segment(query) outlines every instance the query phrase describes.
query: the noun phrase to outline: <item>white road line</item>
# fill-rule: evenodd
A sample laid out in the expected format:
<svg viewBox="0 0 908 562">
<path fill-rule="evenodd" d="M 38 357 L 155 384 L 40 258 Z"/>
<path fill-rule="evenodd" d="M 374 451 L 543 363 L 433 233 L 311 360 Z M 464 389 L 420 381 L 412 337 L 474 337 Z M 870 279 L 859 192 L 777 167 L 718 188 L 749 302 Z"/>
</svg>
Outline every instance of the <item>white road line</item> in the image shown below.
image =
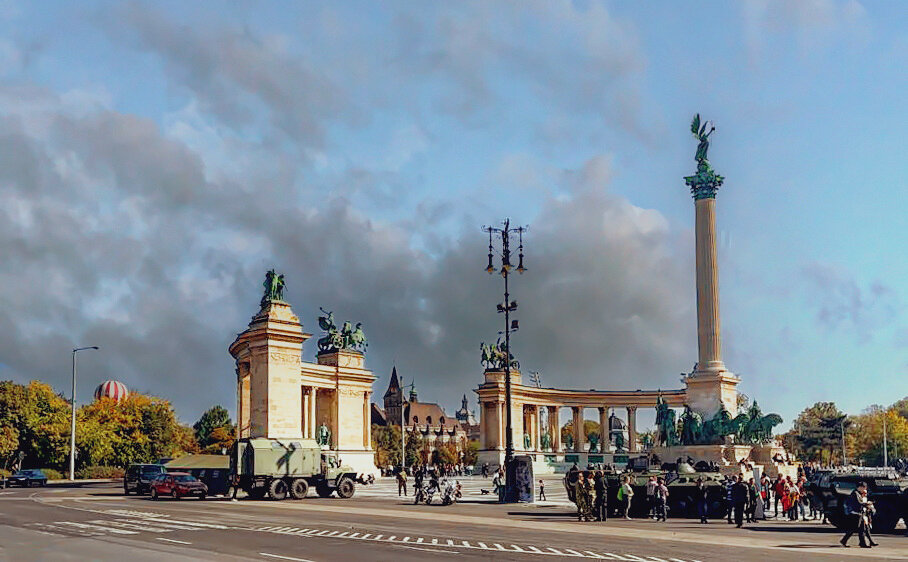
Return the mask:
<svg viewBox="0 0 908 562">
<path fill-rule="evenodd" d="M 416 542 L 418 543 L 422 543 L 424 542 L 424 538 L 422 537 L 418 537 Z"/>
<path fill-rule="evenodd" d="M 359 538 L 360 533 L 356 532 L 355 532 L 351 534 L 350 533 L 349 538 Z"/>
<path fill-rule="evenodd" d="M 527 548 L 531 550 L 532 552 L 536 553 L 545 554 L 544 552 L 537 547 L 533 546 L 528 546 Z"/>
<path fill-rule="evenodd" d="M 512 544 L 510 545 L 513 550 L 520 552 L 525 552 L 525 550 L 519 546 L 514 544 Z"/>
<path fill-rule="evenodd" d="M 154 532 L 161 533 L 170 532 L 174 529 L 142 525 L 125 522 L 102 520 L 94 520 L 90 523 L 100 524 L 104 524 L 127 529 L 135 530 L 139 532 Z"/>
<path fill-rule="evenodd" d="M 494 543 L 493 547 L 494 546 L 499 550 L 506 550 L 502 545 L 498 543 Z"/>
<path fill-rule="evenodd" d="M 126 535 L 134 535 L 139 533 L 134 531 L 119 529 L 98 525 L 94 525 L 85 523 L 67 522 L 57 522 L 66 525 L 70 525 L 87 529 L 97 529 L 104 533 L 110 533 Z"/>
<path fill-rule="evenodd" d="M 559 555 L 563 556 L 565 554 L 564 553 L 554 548 L 550 547 L 546 547 L 548 550 L 557 555 Z"/>
<path fill-rule="evenodd" d="M 306 559 L 292 557 L 261 552 L 260 551 L 259 555 L 267 557 L 293 561 L 296 562 L 314 562 L 314 561 Z"/>
<path fill-rule="evenodd" d="M 483 549 L 488 549 L 487 545 L 486 544 L 482 542 L 478 542 L 479 547 Z"/>
<path fill-rule="evenodd" d="M 471 544 L 467 541 L 461 541 L 463 546 L 468 548 L 472 548 Z"/>
<path fill-rule="evenodd" d="M 584 551 L 584 553 L 588 556 L 599 559 L 603 559 L 604 557 L 598 554 L 591 551 Z"/>
<path fill-rule="evenodd" d="M 575 556 L 583 557 L 584 555 L 580 553 L 575 550 L 565 548 L 564 550 L 570 554 L 574 555 Z"/>
<path fill-rule="evenodd" d="M 446 539 L 447 544 L 450 546 L 454 546 L 454 541 L 451 539 Z"/>
<path fill-rule="evenodd" d="M 160 537 L 156 537 L 156 540 L 163 541 L 171 543 L 182 544 L 187 545 L 192 544 L 191 542 L 179 540 Z"/>
</svg>

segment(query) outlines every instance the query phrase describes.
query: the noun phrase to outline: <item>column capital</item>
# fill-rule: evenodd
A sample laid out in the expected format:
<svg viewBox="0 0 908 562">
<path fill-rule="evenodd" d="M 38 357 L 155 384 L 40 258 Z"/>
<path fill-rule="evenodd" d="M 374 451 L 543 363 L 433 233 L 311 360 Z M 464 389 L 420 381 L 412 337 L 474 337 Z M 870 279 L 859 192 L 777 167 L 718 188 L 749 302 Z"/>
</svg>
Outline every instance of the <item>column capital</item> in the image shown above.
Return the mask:
<svg viewBox="0 0 908 562">
<path fill-rule="evenodd" d="M 691 194 L 695 201 L 702 199 L 715 199 L 718 188 L 724 183 L 724 177 L 715 173 L 708 161 L 703 160 L 698 163 L 697 171 L 695 175 L 684 177 L 685 184 L 690 187 Z"/>
<path fill-rule="evenodd" d="M 630 405 L 626 407 L 626 408 L 628 412 L 634 412 L 637 410 L 638 406 L 634 405 Z"/>
</svg>

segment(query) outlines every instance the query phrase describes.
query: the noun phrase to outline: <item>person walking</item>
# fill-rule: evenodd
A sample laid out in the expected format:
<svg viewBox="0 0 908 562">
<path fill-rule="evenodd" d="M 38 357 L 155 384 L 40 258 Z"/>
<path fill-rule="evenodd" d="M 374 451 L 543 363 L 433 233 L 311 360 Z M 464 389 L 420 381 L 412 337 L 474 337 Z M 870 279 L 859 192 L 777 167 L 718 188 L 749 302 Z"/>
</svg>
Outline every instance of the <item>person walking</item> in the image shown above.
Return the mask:
<svg viewBox="0 0 908 562">
<path fill-rule="evenodd" d="M 846 531 L 840 542 L 843 547 L 848 547 L 848 541 L 854 533 L 858 534 L 860 547 L 865 548 L 869 548 L 872 546 L 866 542 L 864 530 L 862 529 L 864 512 L 864 498 L 861 492 L 866 493 L 866 482 L 859 482 L 856 489 L 849 496 L 844 505 L 844 512 L 846 520 Z"/>
<path fill-rule="evenodd" d="M 547 501 L 545 493 L 545 487 L 544 482 L 541 478 L 539 481 L 539 500 L 542 501 Z"/>
<path fill-rule="evenodd" d="M 596 520 L 603 522 L 607 520 L 607 482 L 602 472 L 597 470 L 594 477 L 594 487 L 595 496 L 593 514 Z"/>
<path fill-rule="evenodd" d="M 733 476 L 732 480 L 731 495 L 731 501 L 733 505 L 734 519 L 737 529 L 743 527 L 743 520 L 744 512 L 748 497 L 748 493 L 746 484 L 740 480 L 738 476 Z"/>
<path fill-rule="evenodd" d="M 405 471 L 402 469 L 397 471 L 396 479 L 398 486 L 398 495 L 406 497 L 408 495 L 407 488 L 407 479 Z"/>
<path fill-rule="evenodd" d="M 697 509 L 701 524 L 707 524 L 708 522 L 707 518 L 708 512 L 708 489 L 702 479 L 703 478 L 698 478 L 696 483 L 695 498 Z"/>
<path fill-rule="evenodd" d="M 667 513 L 667 501 L 669 492 L 663 478 L 659 477 L 657 481 L 654 490 L 654 499 L 655 503 L 654 512 L 656 521 L 666 521 Z"/>
</svg>

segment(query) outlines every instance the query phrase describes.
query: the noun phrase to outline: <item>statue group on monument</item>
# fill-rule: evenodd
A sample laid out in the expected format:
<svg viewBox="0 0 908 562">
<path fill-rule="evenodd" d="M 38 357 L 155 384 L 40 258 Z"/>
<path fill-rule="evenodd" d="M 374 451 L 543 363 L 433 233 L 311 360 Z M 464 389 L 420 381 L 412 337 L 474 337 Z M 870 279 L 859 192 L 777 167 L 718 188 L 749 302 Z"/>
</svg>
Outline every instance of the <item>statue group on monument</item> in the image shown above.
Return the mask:
<svg viewBox="0 0 908 562">
<path fill-rule="evenodd" d="M 325 353 L 343 350 L 364 352 L 368 345 L 362 327 L 362 323 L 358 322 L 355 327 L 348 321 L 344 323 L 342 328 L 338 329 L 335 322 L 333 313 L 320 308 L 324 315 L 318 318 L 319 326 L 326 334 L 316 342 L 320 353 Z"/>
<path fill-rule="evenodd" d="M 481 352 L 481 362 L 487 371 L 503 371 L 505 367 L 505 357 L 509 356 L 510 360 L 510 368 L 515 369 L 519 369 L 519 362 L 515 359 L 513 354 L 507 353 L 504 342 L 499 339 L 495 344 L 487 344 L 483 342 L 480 346 Z"/>
<path fill-rule="evenodd" d="M 263 284 L 264 289 L 264 293 L 260 302 L 261 308 L 265 308 L 269 302 L 283 302 L 283 291 L 285 284 L 283 274 L 276 274 L 275 269 L 270 269 L 266 274 Z"/>
<path fill-rule="evenodd" d="M 723 407 L 709 420 L 704 421 L 701 416 L 686 405 L 680 419 L 676 423 L 674 411 L 660 398 L 657 404 L 656 424 L 658 432 L 657 441 L 660 446 L 724 444 L 727 437 L 732 437 L 736 444 L 762 444 L 772 441 L 772 429 L 784 420 L 776 414 L 763 415 L 758 403 L 753 402 L 746 412 L 741 413 L 734 417 Z"/>
</svg>

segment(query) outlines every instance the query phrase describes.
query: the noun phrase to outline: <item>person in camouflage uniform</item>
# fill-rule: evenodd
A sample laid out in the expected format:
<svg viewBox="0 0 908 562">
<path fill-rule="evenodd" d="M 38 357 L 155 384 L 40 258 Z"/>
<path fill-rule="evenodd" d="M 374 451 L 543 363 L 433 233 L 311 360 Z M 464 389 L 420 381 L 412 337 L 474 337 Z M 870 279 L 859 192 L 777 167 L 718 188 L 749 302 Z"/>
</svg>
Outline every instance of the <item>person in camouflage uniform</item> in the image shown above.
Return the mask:
<svg viewBox="0 0 908 562">
<path fill-rule="evenodd" d="M 579 471 L 577 480 L 574 484 L 575 492 L 575 500 L 578 511 L 578 521 L 593 521 L 592 510 L 592 484 L 586 473 Z"/>
</svg>

